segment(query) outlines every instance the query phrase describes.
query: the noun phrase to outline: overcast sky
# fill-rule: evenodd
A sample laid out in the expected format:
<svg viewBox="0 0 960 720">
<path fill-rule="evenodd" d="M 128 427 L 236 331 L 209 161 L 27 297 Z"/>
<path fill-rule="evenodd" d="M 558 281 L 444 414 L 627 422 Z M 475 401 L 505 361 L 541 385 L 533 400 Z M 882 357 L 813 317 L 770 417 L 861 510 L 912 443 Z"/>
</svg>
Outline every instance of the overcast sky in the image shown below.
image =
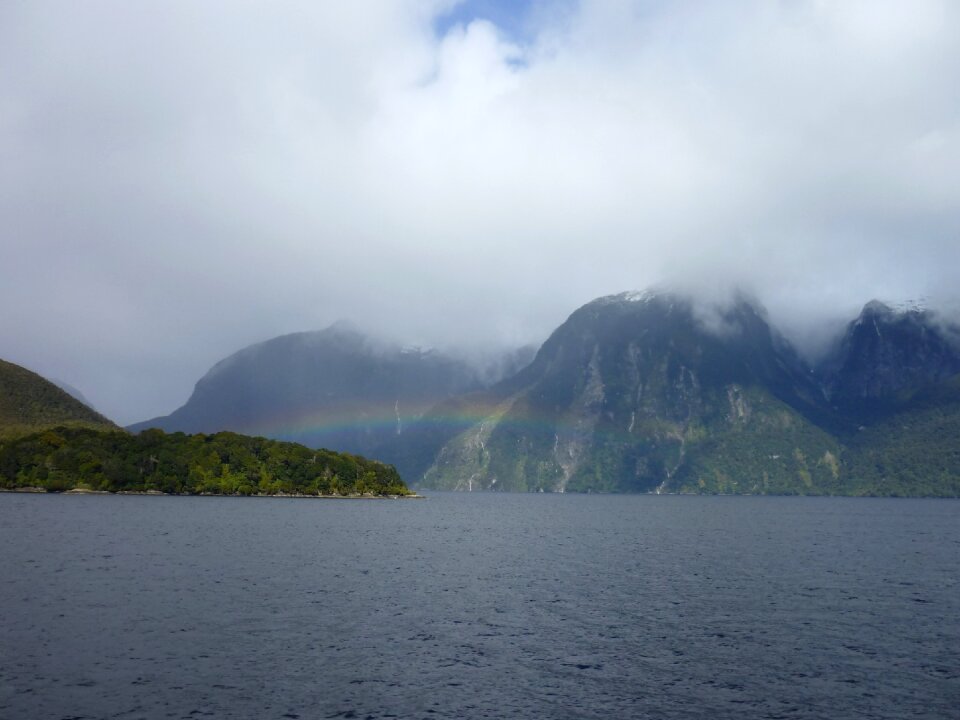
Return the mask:
<svg viewBox="0 0 960 720">
<path fill-rule="evenodd" d="M 960 4 L 951 0 L 532 2 L 284 2 L 3 0 L 0 17 L 0 356 L 76 386 L 102 411 L 123 424 L 170 412 L 186 400 L 196 380 L 216 361 L 247 344 L 292 331 L 320 329 L 341 317 L 414 344 L 498 346 L 541 340 L 576 307 L 597 296 L 666 283 L 718 295 L 739 284 L 756 294 L 791 335 L 803 343 L 874 296 L 896 301 L 926 295 L 935 305 L 956 306 L 960 289 Z"/>
</svg>

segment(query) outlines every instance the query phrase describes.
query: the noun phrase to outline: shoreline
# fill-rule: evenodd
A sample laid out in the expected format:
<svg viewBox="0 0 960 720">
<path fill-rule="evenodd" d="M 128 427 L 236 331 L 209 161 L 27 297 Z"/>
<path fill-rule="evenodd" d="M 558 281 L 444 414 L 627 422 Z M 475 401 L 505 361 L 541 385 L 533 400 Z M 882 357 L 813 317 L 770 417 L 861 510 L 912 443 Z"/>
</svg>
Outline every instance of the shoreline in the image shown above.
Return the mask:
<svg viewBox="0 0 960 720">
<path fill-rule="evenodd" d="M 91 495 L 185 497 L 269 498 L 309 499 L 328 500 L 385 500 L 426 499 L 426 496 L 414 493 L 409 495 L 374 495 L 370 494 L 334 495 L 314 495 L 297 493 L 255 494 L 248 495 L 211 493 L 166 493 L 156 490 L 135 491 L 125 490 L 118 491 L 96 490 L 81 488 L 75 488 L 63 491 L 50 491 L 44 488 L 34 487 L 23 487 L 19 488 L 0 488 L 0 493 L 58 495 Z"/>
</svg>

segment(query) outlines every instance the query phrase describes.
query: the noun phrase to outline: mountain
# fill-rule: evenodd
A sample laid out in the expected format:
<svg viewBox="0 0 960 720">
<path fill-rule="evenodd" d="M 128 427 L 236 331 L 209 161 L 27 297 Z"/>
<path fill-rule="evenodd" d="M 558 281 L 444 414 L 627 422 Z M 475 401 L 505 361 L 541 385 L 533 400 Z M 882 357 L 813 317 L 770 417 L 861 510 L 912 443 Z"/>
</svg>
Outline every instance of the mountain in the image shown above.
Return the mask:
<svg viewBox="0 0 960 720">
<path fill-rule="evenodd" d="M 245 348 L 218 363 L 199 381 L 186 404 L 169 415 L 130 426 L 132 432 L 154 427 L 170 432 L 214 432 L 226 430 L 298 442 L 312 447 L 322 447 L 376 458 L 402 467 L 406 429 L 431 407 L 444 399 L 483 387 L 485 372 L 464 361 L 439 352 L 376 341 L 344 322 L 322 331 L 286 335 Z M 521 355 L 503 361 L 506 372 L 523 359 Z"/>
<path fill-rule="evenodd" d="M 421 425 L 443 444 L 424 474 L 422 485 L 430 488 L 605 492 L 693 491 L 698 492 L 790 492 L 799 489 L 831 491 L 839 480 L 839 444 L 827 430 L 831 417 L 820 387 L 793 349 L 769 327 L 761 311 L 745 297 L 708 315 L 698 315 L 691 301 L 674 293 L 627 293 L 601 298 L 577 310 L 544 344 L 529 367 L 490 390 L 445 403 L 428 414 Z"/>
<path fill-rule="evenodd" d="M 45 428 L 61 425 L 106 429 L 117 429 L 113 423 L 49 381 L 34 372 L 15 364 L 0 360 L 0 436 L 7 437 L 26 434 Z"/>
<path fill-rule="evenodd" d="M 898 495 L 958 495 L 960 489 L 960 328 L 919 307 L 894 308 L 873 299 L 848 326 L 818 369 L 825 391 L 836 413 L 847 421 L 847 430 L 839 435 L 844 445 L 843 464 L 847 491 L 857 494 Z"/>
<path fill-rule="evenodd" d="M 851 322 L 818 368 L 827 396 L 838 411 L 859 419 L 865 419 L 896 410 L 898 404 L 920 389 L 943 382 L 960 372 L 960 329 L 948 323 L 942 323 L 929 311 L 915 307 L 896 310 L 876 299 L 865 305 L 859 316 Z"/>
<path fill-rule="evenodd" d="M 440 353 L 378 342 L 341 323 L 321 332 L 288 335 L 246 348 L 217 364 L 198 384 L 188 403 L 170 415 L 131 427 L 194 432 L 238 431 L 375 457 L 396 466 L 404 478 L 428 489 L 587 492 L 672 492 L 960 496 L 960 329 L 919 308 L 895 309 L 874 300 L 849 324 L 823 360 L 812 369 L 771 325 L 757 303 L 741 295 L 725 306 L 708 308 L 672 292 L 643 292 L 602 297 L 576 310 L 535 353 L 528 349 L 479 367 Z"/>
<path fill-rule="evenodd" d="M 88 407 L 95 410 L 93 405 L 84 395 L 79 389 L 63 381 L 56 378 L 50 378 L 50 382 L 51 382 L 75 399 L 79 401 Z"/>
<path fill-rule="evenodd" d="M 806 366 L 791 346 L 768 324 L 760 307 L 742 296 L 726 307 L 706 310 L 675 294 L 646 292 L 599 298 L 576 311 L 545 343 L 530 366 L 492 389 L 447 401 L 427 414 L 410 434 L 418 454 L 409 464 L 423 475 L 422 486 L 442 489 L 608 492 L 689 492 L 960 496 L 960 329 L 928 311 L 913 307 L 896 309 L 872 300 L 847 327 L 815 370 Z"/>
</svg>

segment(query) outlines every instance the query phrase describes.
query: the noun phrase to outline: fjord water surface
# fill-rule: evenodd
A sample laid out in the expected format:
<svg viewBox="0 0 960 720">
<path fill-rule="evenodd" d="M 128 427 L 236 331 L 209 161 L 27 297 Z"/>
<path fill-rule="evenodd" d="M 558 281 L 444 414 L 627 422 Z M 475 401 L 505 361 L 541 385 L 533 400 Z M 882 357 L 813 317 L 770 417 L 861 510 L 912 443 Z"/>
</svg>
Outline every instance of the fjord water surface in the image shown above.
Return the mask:
<svg viewBox="0 0 960 720">
<path fill-rule="evenodd" d="M 956 718 L 960 704 L 960 507 L 957 501 L 806 498 L 434 494 L 424 501 L 333 501 L 260 498 L 0 495 L 0 718 L 510 718 Z"/>
</svg>

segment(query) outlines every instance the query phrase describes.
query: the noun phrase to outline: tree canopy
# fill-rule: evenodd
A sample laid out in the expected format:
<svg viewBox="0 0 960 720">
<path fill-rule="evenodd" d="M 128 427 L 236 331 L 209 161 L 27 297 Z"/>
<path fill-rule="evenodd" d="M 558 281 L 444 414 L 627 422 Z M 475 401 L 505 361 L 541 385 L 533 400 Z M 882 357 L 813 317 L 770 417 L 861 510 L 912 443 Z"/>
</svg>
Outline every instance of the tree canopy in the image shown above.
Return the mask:
<svg viewBox="0 0 960 720">
<path fill-rule="evenodd" d="M 20 437 L 0 441 L 0 487 L 7 489 L 34 487 L 56 492 L 74 489 L 138 492 L 154 491 L 181 494 L 257 495 L 296 494 L 319 496 L 379 496 L 411 494 L 393 466 L 344 453 L 311 449 L 302 445 L 227 432 L 189 435 L 152 429 L 133 435 L 125 432 L 78 427 L 60 426 Z"/>
</svg>

